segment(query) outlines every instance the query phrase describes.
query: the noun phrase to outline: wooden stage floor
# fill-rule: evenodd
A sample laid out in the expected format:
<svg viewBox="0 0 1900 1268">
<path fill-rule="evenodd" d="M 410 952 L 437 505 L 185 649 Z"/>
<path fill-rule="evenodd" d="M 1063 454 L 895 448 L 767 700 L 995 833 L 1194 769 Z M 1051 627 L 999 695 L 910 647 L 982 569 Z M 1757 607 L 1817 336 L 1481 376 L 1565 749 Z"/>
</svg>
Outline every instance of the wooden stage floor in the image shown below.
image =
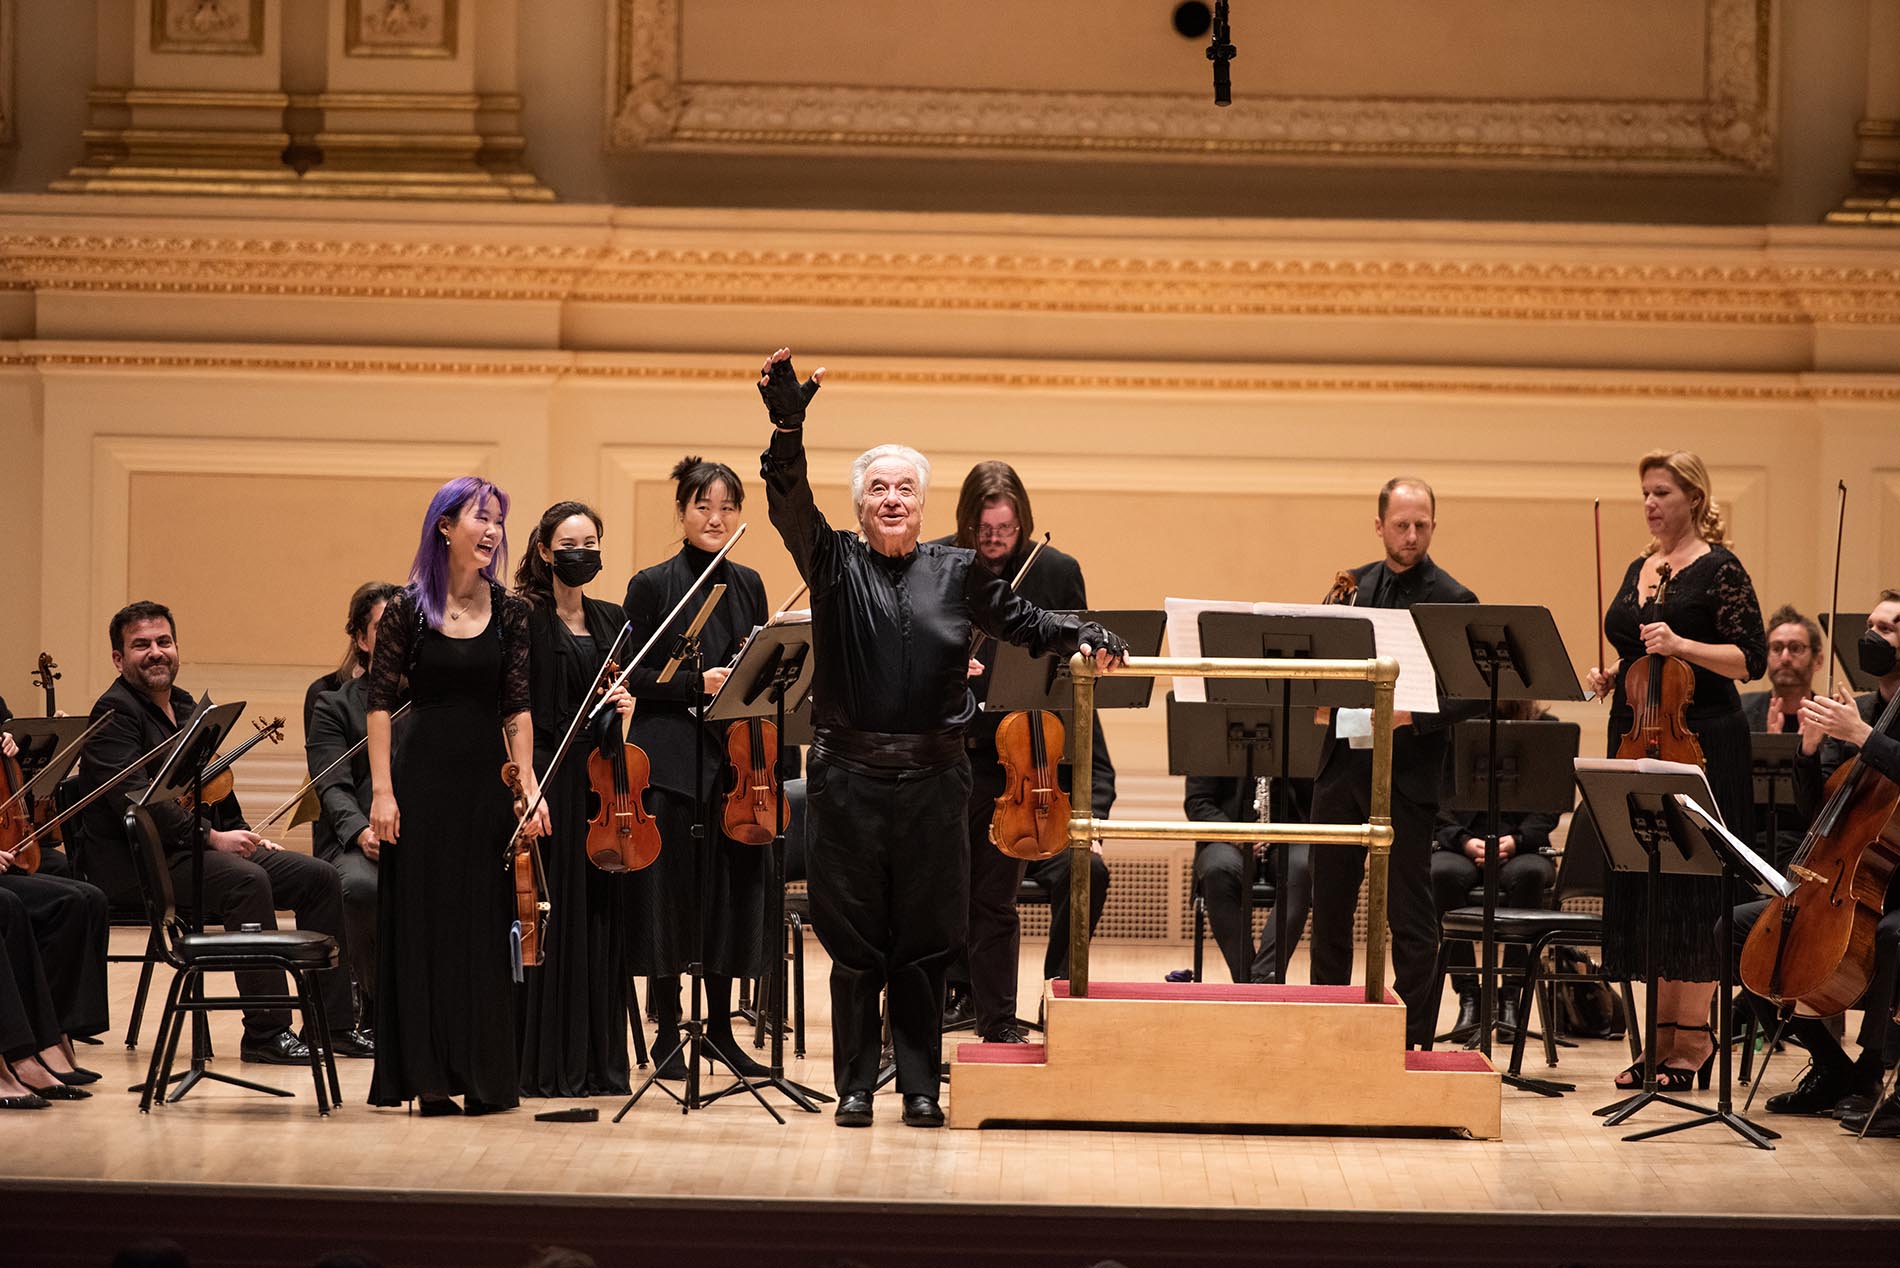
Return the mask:
<svg viewBox="0 0 1900 1268">
<path fill-rule="evenodd" d="M 1747 1246 L 1776 1262 L 1900 1262 L 1900 1140 L 1855 1141 L 1830 1120 L 1773 1121 L 1784 1134 L 1775 1152 L 1758 1151 L 1717 1125 L 1650 1142 L 1625 1142 L 1590 1113 L 1616 1097 L 1609 1078 L 1628 1061 L 1623 1041 L 1588 1041 L 1562 1054 L 1559 1076 L 1580 1086 L 1561 1100 L 1505 1090 L 1502 1141 L 1049 1130 L 918 1131 L 901 1125 L 895 1096 L 880 1096 L 878 1124 L 856 1132 L 790 1109 L 781 1127 L 743 1096 L 687 1117 L 653 1091 L 618 1125 L 608 1121 L 625 1098 L 599 1098 L 596 1124 L 537 1124 L 532 1113 L 568 1102 L 527 1102 L 521 1111 L 482 1119 L 421 1119 L 364 1105 L 369 1063 L 339 1061 L 346 1107 L 325 1121 L 315 1114 L 306 1070 L 239 1065 L 235 1017 L 214 1023 L 221 1069 L 296 1092 L 292 1101 L 211 1085 L 147 1117 L 121 1089 L 141 1077 L 147 1048 L 129 1054 L 120 1043 L 134 979 L 132 966 L 113 966 L 115 1035 L 80 1058 L 107 1076 L 90 1101 L 0 1116 L 0 1175 L 32 1194 L 34 1245 L 0 1249 L 0 1263 L 101 1263 L 129 1229 L 169 1234 L 192 1250 L 195 1263 L 311 1263 L 324 1248 L 360 1244 L 391 1263 L 519 1264 L 529 1242 L 563 1242 L 594 1251 L 602 1263 L 643 1262 L 666 1246 L 693 1243 L 692 1263 L 754 1262 L 745 1247 L 773 1247 L 775 1264 L 825 1263 L 841 1251 L 871 1266 L 944 1262 L 1086 1264 L 1110 1256 L 1130 1265 L 1252 1261 L 1371 1262 L 1402 1250 L 1413 1262 L 1530 1263 L 1644 1262 L 1703 1263 Z M 807 954 L 810 1056 L 790 1063 L 791 1078 L 830 1091 L 825 960 L 814 941 Z M 1102 944 L 1094 960 L 1099 979 L 1153 980 L 1188 961 L 1187 948 Z M 1206 1069 L 1187 1051 L 1155 1051 L 1155 1079 L 1246 1078 L 1246 1072 Z M 1803 1063 L 1796 1049 L 1776 1060 L 1765 1095 L 1791 1085 Z M 1023 999 L 1031 1012 L 1042 946 L 1025 945 Z M 1681 1112 L 1658 1106 L 1638 1118 L 1639 1127 L 1668 1123 Z"/>
</svg>

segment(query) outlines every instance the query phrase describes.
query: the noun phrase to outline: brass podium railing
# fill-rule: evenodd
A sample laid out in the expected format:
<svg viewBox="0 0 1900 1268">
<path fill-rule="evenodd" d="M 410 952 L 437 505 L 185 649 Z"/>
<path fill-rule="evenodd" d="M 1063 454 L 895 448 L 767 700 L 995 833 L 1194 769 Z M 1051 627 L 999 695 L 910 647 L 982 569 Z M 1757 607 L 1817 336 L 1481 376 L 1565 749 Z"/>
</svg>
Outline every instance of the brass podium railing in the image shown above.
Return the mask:
<svg viewBox="0 0 1900 1268">
<path fill-rule="evenodd" d="M 1395 659 L 1343 660 L 1130 657 L 1118 672 L 1131 675 L 1282 680 L 1328 680 L 1367 681 L 1373 685 L 1372 774 L 1369 822 L 1362 824 L 1213 823 L 1198 821 L 1096 820 L 1086 790 L 1092 787 L 1093 744 L 1075 743 L 1073 787 L 1078 790 L 1069 827 L 1071 858 L 1070 995 L 1087 997 L 1089 980 L 1089 849 L 1097 835 L 1149 840 L 1228 841 L 1238 845 L 1300 843 L 1357 845 L 1368 849 L 1369 920 L 1366 975 L 1366 1001 L 1377 1004 L 1384 999 L 1388 862 L 1393 839 L 1391 823 L 1392 717 L 1398 665 Z M 1069 660 L 1074 692 L 1074 736 L 1093 736 L 1097 669 L 1092 658 L 1077 654 Z"/>
</svg>

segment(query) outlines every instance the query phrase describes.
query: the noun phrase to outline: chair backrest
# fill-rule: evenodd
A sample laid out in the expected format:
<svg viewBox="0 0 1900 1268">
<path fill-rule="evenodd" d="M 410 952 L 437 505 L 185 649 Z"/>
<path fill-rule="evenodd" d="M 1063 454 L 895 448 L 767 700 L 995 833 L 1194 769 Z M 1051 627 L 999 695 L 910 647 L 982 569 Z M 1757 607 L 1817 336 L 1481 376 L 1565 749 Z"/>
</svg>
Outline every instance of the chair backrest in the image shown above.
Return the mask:
<svg viewBox="0 0 1900 1268">
<path fill-rule="evenodd" d="M 1573 815 L 1554 886 L 1553 902 L 1559 909 L 1567 898 L 1600 898 L 1604 893 L 1607 869 L 1603 844 L 1587 806 L 1579 806 Z"/>
<path fill-rule="evenodd" d="M 148 810 L 136 805 L 129 805 L 125 815 L 127 840 L 137 868 L 148 921 L 160 944 L 168 948 L 180 928 L 171 876 L 162 838 Z"/>
</svg>

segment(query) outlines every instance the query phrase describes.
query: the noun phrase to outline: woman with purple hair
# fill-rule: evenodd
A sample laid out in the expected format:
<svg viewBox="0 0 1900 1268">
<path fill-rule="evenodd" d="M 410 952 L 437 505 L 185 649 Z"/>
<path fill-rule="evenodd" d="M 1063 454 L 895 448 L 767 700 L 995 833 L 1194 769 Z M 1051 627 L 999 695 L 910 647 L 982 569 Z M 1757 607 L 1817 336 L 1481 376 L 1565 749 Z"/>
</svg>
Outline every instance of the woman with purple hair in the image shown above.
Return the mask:
<svg viewBox="0 0 1900 1268">
<path fill-rule="evenodd" d="M 505 590 L 507 495 L 499 487 L 468 475 L 443 484 L 428 506 L 407 587 L 389 602 L 380 621 L 369 676 L 368 746 L 374 792 L 369 820 L 381 844 L 376 1060 L 369 1103 L 388 1107 L 419 1098 L 423 1116 L 463 1113 L 453 1096 L 463 1094 L 469 1115 L 514 1108 L 519 1089 L 509 934 L 514 890 L 502 857 L 515 822 L 499 768 L 509 759 L 521 766 L 529 800 L 536 800 L 529 680 L 528 605 Z M 392 755 L 391 716 L 406 689 L 412 705 L 400 748 Z M 543 806 L 525 828 L 537 836 L 548 829 Z"/>
</svg>

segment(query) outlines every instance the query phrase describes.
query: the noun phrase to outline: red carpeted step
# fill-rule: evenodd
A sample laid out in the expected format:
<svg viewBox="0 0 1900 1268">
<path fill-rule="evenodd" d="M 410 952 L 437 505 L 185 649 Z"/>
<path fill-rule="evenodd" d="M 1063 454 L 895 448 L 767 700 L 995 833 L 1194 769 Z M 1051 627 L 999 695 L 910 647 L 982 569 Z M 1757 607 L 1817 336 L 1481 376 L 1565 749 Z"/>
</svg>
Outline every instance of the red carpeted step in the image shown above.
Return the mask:
<svg viewBox="0 0 1900 1268">
<path fill-rule="evenodd" d="M 1046 1064 L 1046 1045 L 1031 1043 L 1014 1044 L 1005 1043 L 967 1042 L 957 1045 L 956 1060 L 961 1063 L 1034 1065 Z"/>
<path fill-rule="evenodd" d="M 1408 1050 L 1405 1054 L 1405 1068 L 1410 1071 L 1493 1073 L 1494 1068 L 1481 1053 L 1475 1051 L 1455 1050 L 1442 1050 L 1422 1051 Z"/>
<path fill-rule="evenodd" d="M 1098 982 L 1090 982 L 1088 998 L 1108 1000 L 1259 1002 L 1341 1004 L 1365 1003 L 1363 986 L 1315 986 L 1198 982 Z M 1054 996 L 1067 999 L 1069 993 L 1069 981 L 1057 980 L 1052 983 Z M 1385 1003 L 1396 1006 L 1401 1002 L 1389 989 L 1385 994 Z"/>
</svg>

